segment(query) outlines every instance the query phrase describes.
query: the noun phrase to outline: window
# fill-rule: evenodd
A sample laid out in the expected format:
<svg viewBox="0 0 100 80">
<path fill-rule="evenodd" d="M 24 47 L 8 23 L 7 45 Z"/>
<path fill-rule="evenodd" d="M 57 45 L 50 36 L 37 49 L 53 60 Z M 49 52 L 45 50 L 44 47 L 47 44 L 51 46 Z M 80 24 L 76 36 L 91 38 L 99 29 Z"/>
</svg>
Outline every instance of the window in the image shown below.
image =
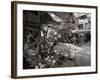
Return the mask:
<svg viewBox="0 0 100 80">
<path fill-rule="evenodd" d="M 83 24 L 79 24 L 78 27 L 78 29 L 83 29 Z"/>
</svg>

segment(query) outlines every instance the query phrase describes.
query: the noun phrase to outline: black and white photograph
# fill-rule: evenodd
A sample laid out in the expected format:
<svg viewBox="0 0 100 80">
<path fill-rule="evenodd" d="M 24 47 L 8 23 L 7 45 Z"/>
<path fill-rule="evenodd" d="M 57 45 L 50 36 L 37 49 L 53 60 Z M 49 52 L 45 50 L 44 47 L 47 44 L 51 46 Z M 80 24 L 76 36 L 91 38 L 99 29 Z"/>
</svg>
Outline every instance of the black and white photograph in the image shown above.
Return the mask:
<svg viewBox="0 0 100 80">
<path fill-rule="evenodd" d="M 46 68 L 50 68 L 65 67 L 69 67 L 86 66 L 90 66 L 91 64 L 91 43 L 91 14 L 89 13 L 84 13 L 66 12 L 55 12 L 41 11 L 37 11 L 23 10 L 23 69 L 31 69 Z"/>
<path fill-rule="evenodd" d="M 46 3 L 27 2 L 13 1 L 11 6 L 12 8 L 12 16 L 11 20 L 12 24 L 11 31 L 11 37 L 12 43 L 11 41 L 12 50 L 11 48 L 12 53 L 11 58 L 11 63 L 12 69 L 11 67 L 12 77 L 15 78 L 38 77 L 60 76 L 67 75 L 71 75 L 88 74 L 97 73 L 97 6 L 81 5 L 58 4 Z"/>
</svg>

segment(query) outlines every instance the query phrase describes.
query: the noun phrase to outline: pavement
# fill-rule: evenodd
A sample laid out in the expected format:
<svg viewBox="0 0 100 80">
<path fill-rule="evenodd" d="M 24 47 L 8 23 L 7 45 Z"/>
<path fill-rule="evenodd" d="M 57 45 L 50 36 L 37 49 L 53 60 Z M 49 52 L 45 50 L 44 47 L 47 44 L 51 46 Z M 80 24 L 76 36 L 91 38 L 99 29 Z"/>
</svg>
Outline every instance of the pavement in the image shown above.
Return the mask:
<svg viewBox="0 0 100 80">
<path fill-rule="evenodd" d="M 82 47 L 83 49 L 79 52 L 76 54 L 76 61 L 79 66 L 90 66 L 91 64 L 91 52 L 90 43 L 86 43 L 88 44 L 84 44 Z"/>
<path fill-rule="evenodd" d="M 75 53 L 75 58 L 73 59 L 66 59 L 63 61 L 61 61 L 61 64 L 58 64 L 54 66 L 57 67 L 69 67 L 82 66 L 90 66 L 91 64 L 91 56 L 90 43 L 86 43 L 80 47 L 76 47 L 82 50 L 79 50 L 79 51 Z M 60 49 L 61 48 L 62 49 L 66 47 L 61 45 L 65 43 L 60 43 L 59 48 Z M 74 45 L 73 44 L 73 46 L 74 46 Z"/>
</svg>

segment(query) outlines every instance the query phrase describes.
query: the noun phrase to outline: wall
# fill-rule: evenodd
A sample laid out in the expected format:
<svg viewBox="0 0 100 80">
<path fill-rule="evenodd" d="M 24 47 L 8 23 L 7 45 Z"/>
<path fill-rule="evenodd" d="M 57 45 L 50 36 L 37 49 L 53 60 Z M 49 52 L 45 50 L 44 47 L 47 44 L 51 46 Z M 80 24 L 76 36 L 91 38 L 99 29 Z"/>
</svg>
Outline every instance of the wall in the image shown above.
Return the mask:
<svg viewBox="0 0 100 80">
<path fill-rule="evenodd" d="M 0 0 L 0 80 L 14 80 L 10 78 L 11 58 L 11 10 L 10 12 L 11 8 L 10 9 L 11 5 L 11 0 Z M 45 78 L 47 77 L 43 78 L 36 78 L 33 80 L 56 80 L 56 79 L 59 80 L 100 80 L 100 69 L 99 69 L 99 73 L 97 74 L 80 75 L 68 76 L 55 77 Z M 100 9 L 99 3 L 100 5 L 100 0 L 29 0 L 31 1 L 44 2 L 59 3 L 73 4 L 86 5 L 95 5 L 99 6 L 98 9 Z M 100 37 L 98 37 L 98 48 L 100 45 Z M 100 16 L 98 15 L 99 22 L 100 22 Z M 31 78 L 27 80 L 32 80 L 34 79 L 33 78 L 31 79 Z M 100 57 L 100 54 L 98 54 L 98 57 Z M 100 64 L 97 65 L 99 66 L 97 67 L 100 67 Z M 100 28 L 98 26 L 98 31 Z M 99 58 L 98 62 L 99 63 L 100 60 Z M 100 34 L 99 30 L 98 33 L 99 34 Z M 99 12 L 98 14 L 100 13 L 100 10 Z M 23 78 L 22 80 L 24 80 Z M 98 25 L 99 26 L 100 24 Z"/>
</svg>

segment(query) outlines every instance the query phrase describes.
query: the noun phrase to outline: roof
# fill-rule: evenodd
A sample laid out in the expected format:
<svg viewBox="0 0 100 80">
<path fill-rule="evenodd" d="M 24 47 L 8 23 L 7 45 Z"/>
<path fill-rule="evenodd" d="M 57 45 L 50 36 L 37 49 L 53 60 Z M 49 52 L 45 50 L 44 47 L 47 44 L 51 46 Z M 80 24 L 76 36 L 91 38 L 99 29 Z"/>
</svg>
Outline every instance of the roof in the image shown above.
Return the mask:
<svg viewBox="0 0 100 80">
<path fill-rule="evenodd" d="M 69 13 L 67 12 L 48 12 L 48 13 L 52 18 L 54 20 L 57 22 L 61 22 L 66 21 L 66 17 L 70 16 L 69 15 Z M 71 15 L 70 17 L 72 17 Z"/>
</svg>

